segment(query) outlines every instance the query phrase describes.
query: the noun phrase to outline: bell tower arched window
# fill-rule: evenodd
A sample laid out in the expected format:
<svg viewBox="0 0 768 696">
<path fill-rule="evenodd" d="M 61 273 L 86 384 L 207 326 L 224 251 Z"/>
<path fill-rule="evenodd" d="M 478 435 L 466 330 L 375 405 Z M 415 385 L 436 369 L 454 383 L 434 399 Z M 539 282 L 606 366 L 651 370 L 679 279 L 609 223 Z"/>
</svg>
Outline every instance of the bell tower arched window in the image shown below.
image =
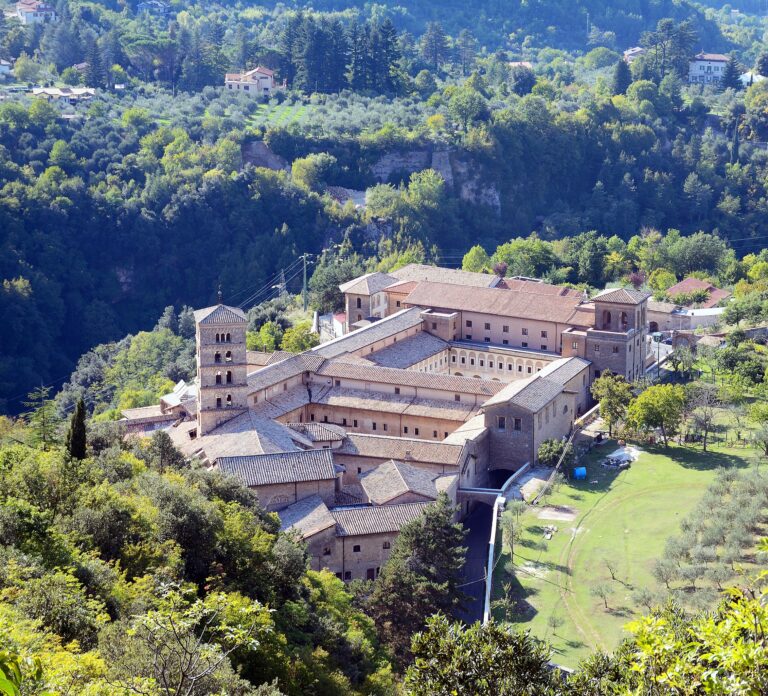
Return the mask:
<svg viewBox="0 0 768 696">
<path fill-rule="evenodd" d="M 215 342 L 218 343 L 220 342 L 220 335 L 221 334 L 217 333 L 215 335 Z"/>
<path fill-rule="evenodd" d="M 231 384 L 232 382 L 232 371 L 229 371 L 229 369 L 226 373 L 226 382 L 227 384 Z"/>
<path fill-rule="evenodd" d="M 356 308 L 360 309 L 362 305 L 361 300 L 362 299 L 358 297 L 356 300 Z"/>
<path fill-rule="evenodd" d="M 610 311 L 604 309 L 603 314 L 603 324 L 602 328 L 605 330 L 609 330 L 611 327 L 612 316 Z"/>
<path fill-rule="evenodd" d="M 626 331 L 628 327 L 628 315 L 627 313 L 622 311 L 620 315 L 620 319 L 621 327 L 622 330 Z"/>
<path fill-rule="evenodd" d="M 220 371 L 216 373 L 215 378 L 215 384 L 219 385 L 220 384 L 222 383 L 222 375 Z M 230 375 L 229 371 L 227 374 Z"/>
<path fill-rule="evenodd" d="M 221 353 L 217 351 L 214 356 L 214 362 L 216 363 L 220 363 L 221 361 Z"/>
<path fill-rule="evenodd" d="M 226 341 L 227 343 L 231 342 L 231 335 L 232 334 L 228 333 L 226 335 Z"/>
<path fill-rule="evenodd" d="M 222 401 L 221 397 L 217 397 L 216 400 L 216 406 L 217 408 L 221 408 L 222 406 Z"/>
<path fill-rule="evenodd" d="M 232 405 L 232 396 L 231 394 L 227 394 L 226 399 L 226 405 L 227 407 L 231 407 Z"/>
<path fill-rule="evenodd" d="M 225 361 L 227 362 L 231 362 L 232 360 L 232 352 L 230 351 L 226 351 L 225 356 Z"/>
</svg>

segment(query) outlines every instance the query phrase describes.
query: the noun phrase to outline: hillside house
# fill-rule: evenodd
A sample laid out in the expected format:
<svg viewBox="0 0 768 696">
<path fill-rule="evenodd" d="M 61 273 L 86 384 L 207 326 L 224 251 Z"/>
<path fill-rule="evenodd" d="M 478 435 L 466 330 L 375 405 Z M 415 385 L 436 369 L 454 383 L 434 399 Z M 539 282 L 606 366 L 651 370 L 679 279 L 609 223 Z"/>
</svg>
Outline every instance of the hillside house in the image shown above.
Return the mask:
<svg viewBox="0 0 768 696">
<path fill-rule="evenodd" d="M 22 24 L 27 25 L 55 22 L 58 19 L 54 6 L 42 0 L 20 0 L 16 4 L 15 8 L 17 17 Z"/>
<path fill-rule="evenodd" d="M 262 66 L 259 66 L 251 70 L 240 73 L 227 73 L 225 76 L 225 88 L 229 90 L 243 92 L 251 96 L 269 96 L 275 91 L 276 85 L 273 71 Z"/>
<path fill-rule="evenodd" d="M 703 84 L 718 85 L 722 78 L 729 57 L 723 54 L 709 53 L 703 52 L 696 55 L 689 63 L 689 78 L 688 80 L 690 84 Z"/>
</svg>

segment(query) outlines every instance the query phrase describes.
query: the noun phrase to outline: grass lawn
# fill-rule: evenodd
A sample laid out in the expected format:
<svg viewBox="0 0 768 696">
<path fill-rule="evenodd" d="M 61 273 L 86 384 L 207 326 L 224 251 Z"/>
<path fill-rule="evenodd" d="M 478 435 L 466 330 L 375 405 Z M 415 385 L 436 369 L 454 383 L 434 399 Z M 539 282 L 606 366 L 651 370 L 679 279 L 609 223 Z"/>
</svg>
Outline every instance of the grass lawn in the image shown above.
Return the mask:
<svg viewBox="0 0 768 696">
<path fill-rule="evenodd" d="M 310 105 L 300 103 L 292 104 L 285 103 L 280 105 L 260 104 L 256 113 L 248 118 L 248 124 L 253 127 L 257 126 L 276 125 L 286 125 L 293 122 L 301 123 L 305 120 L 312 108 Z"/>
<path fill-rule="evenodd" d="M 704 455 L 698 447 L 647 447 L 628 471 L 616 472 L 601 466 L 599 460 L 616 448 L 611 442 L 593 450 L 581 463 L 587 466 L 587 481 L 562 483 L 541 506 L 567 506 L 576 512 L 571 520 L 540 519 L 541 507 L 527 509 L 520 517 L 521 537 L 515 546 L 514 575 L 507 544 L 494 572 L 494 599 L 504 597 L 503 583 L 511 583 L 511 595 L 515 601 L 514 613 L 507 617 L 519 628 L 530 628 L 533 634 L 550 642 L 555 652 L 554 660 L 571 667 L 595 649 L 612 650 L 625 634 L 623 627 L 636 614 L 647 612 L 631 598 L 638 588 L 660 589 L 651 572 L 654 561 L 662 556 L 666 540 L 679 532 L 679 524 L 701 498 L 720 467 L 746 467 L 754 465 L 753 450 L 731 450 L 719 448 Z M 610 588 L 606 609 L 604 599 L 591 595 L 590 590 L 600 583 Z M 558 529 L 550 541 L 544 539 L 544 526 L 556 525 Z M 493 609 L 497 619 L 504 620 L 503 606 Z M 616 577 L 613 581 L 605 559 L 611 560 Z"/>
</svg>

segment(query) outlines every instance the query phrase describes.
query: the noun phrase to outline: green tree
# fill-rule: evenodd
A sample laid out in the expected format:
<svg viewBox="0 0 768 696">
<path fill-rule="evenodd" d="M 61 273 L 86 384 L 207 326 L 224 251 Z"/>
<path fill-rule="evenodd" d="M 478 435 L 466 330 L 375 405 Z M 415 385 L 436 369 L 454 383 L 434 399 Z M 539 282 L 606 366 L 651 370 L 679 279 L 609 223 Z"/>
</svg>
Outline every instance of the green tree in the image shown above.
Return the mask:
<svg viewBox="0 0 768 696">
<path fill-rule="evenodd" d="M 325 254 L 319 260 L 309 281 L 310 299 L 312 307 L 322 313 L 341 311 L 344 307 L 344 297 L 339 289 L 339 285 L 363 274 L 364 267 L 359 256 L 355 254 L 348 256 L 341 257 Z"/>
<path fill-rule="evenodd" d="M 293 353 L 299 353 L 307 350 L 319 344 L 319 336 L 311 331 L 311 325 L 308 321 L 300 322 L 286 330 L 282 338 L 281 345 L 281 349 Z"/>
<path fill-rule="evenodd" d="M 479 273 L 484 271 L 490 267 L 490 258 L 481 245 L 475 245 L 465 254 L 462 260 L 462 270 Z"/>
<path fill-rule="evenodd" d="M 573 449 L 569 446 L 566 453 L 566 443 L 556 439 L 543 440 L 537 451 L 537 460 L 542 466 L 553 467 L 557 464 L 564 452 L 563 465 L 567 467 L 573 460 Z"/>
<path fill-rule="evenodd" d="M 382 641 L 390 648 L 398 663 L 403 667 L 409 661 L 411 636 L 423 627 L 427 618 L 436 612 L 452 613 L 464 603 L 464 595 L 460 587 L 465 548 L 461 546 L 465 536 L 461 525 L 453 522 L 454 510 L 445 494 L 441 494 L 435 503 L 427 507 L 423 515 L 403 527 L 393 547 L 391 556 L 376 580 L 366 604 L 369 615 L 373 618 Z"/>
<path fill-rule="evenodd" d="M 555 674 L 549 667 L 549 649 L 527 632 L 515 631 L 508 627 L 503 627 L 492 621 L 486 624 L 475 623 L 468 627 L 459 622 L 452 623 L 442 614 L 428 619 L 426 630 L 413 635 L 412 651 L 415 659 L 405 675 L 405 693 L 414 696 L 448 696 L 452 694 L 510 696 L 525 694 L 532 696 L 543 696 L 555 687 Z"/>
<path fill-rule="evenodd" d="M 665 447 L 668 446 L 668 437 L 676 432 L 682 420 L 685 404 L 685 391 L 681 385 L 653 385 L 640 394 L 629 406 L 627 414 L 628 423 L 635 428 L 643 430 L 660 429 Z"/>
<path fill-rule="evenodd" d="M 294 160 L 291 170 L 292 176 L 294 182 L 310 191 L 321 192 L 333 177 L 337 166 L 337 159 L 333 156 L 326 153 L 313 153 L 305 157 Z"/>
<path fill-rule="evenodd" d="M 265 352 L 273 352 L 277 350 L 283 338 L 283 331 L 280 325 L 274 321 L 268 321 L 261 326 L 258 333 L 249 332 L 247 338 L 247 348 L 250 350 L 257 350 Z"/>
<path fill-rule="evenodd" d="M 29 393 L 28 400 L 23 403 L 30 410 L 26 417 L 34 436 L 34 440 L 43 450 L 47 450 L 50 446 L 56 442 L 58 429 L 58 421 L 54 401 L 48 397 L 52 388 L 42 386 Z"/>
<path fill-rule="evenodd" d="M 734 55 L 731 55 L 727 63 L 726 64 L 720 80 L 720 86 L 723 90 L 727 89 L 740 90 L 742 86 L 740 79 L 741 69 Z"/>
<path fill-rule="evenodd" d="M 621 375 L 615 375 L 607 370 L 594 381 L 591 388 L 592 398 L 600 404 L 600 414 L 608 427 L 608 435 L 612 435 L 614 427 L 623 421 L 626 416 L 628 407 L 632 401 L 632 385 Z"/>
<path fill-rule="evenodd" d="M 448 111 L 451 117 L 460 124 L 466 133 L 470 124 L 484 116 L 487 111 L 487 105 L 485 100 L 480 93 L 472 89 L 464 88 L 459 88 L 454 92 L 449 101 L 448 106 Z"/>
<path fill-rule="evenodd" d="M 758 57 L 756 61 L 755 68 L 756 72 L 762 76 L 768 77 L 768 53 L 762 52 Z"/>
<path fill-rule="evenodd" d="M 616 95 L 625 94 L 627 90 L 632 82 L 632 76 L 629 66 L 624 59 L 620 59 L 615 65 L 611 79 L 610 86 L 611 94 Z"/>
<path fill-rule="evenodd" d="M 442 64 L 448 57 L 448 41 L 447 36 L 443 27 L 439 22 L 429 22 L 423 35 L 421 41 L 421 51 L 423 58 L 427 61 L 434 72 L 437 72 Z"/>
<path fill-rule="evenodd" d="M 512 89 L 517 95 L 522 96 L 530 94 L 536 84 L 536 77 L 533 71 L 528 66 L 519 65 L 513 67 L 510 73 L 510 82 Z"/>
<path fill-rule="evenodd" d="M 184 457 L 175 446 L 167 432 L 161 430 L 153 433 L 147 452 L 150 464 L 161 473 L 167 470 L 179 470 L 185 467 L 186 463 Z"/>
<path fill-rule="evenodd" d="M 477 40 L 471 32 L 467 28 L 460 30 L 456 43 L 457 57 L 462 71 L 462 75 L 467 76 L 471 70 L 474 62 L 477 50 Z"/>
<path fill-rule="evenodd" d="M 65 446 L 68 453 L 72 458 L 80 460 L 85 459 L 87 442 L 86 431 L 86 413 L 85 404 L 81 396 L 77 402 L 71 417 L 65 440 Z"/>
</svg>

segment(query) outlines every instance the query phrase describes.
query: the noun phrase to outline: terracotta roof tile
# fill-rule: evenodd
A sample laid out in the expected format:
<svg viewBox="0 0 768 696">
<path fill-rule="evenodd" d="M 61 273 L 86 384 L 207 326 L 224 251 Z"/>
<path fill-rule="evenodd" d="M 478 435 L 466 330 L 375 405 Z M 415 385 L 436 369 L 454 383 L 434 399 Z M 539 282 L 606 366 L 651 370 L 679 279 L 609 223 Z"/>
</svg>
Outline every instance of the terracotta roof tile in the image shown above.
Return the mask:
<svg viewBox="0 0 768 696">
<path fill-rule="evenodd" d="M 336 508 L 330 511 L 331 516 L 336 520 L 336 536 L 362 536 L 366 535 L 398 532 L 408 523 L 418 518 L 424 511 L 429 503 L 408 503 L 385 506 L 366 506 L 342 508 Z"/>
<path fill-rule="evenodd" d="M 245 486 L 252 487 L 285 483 L 292 483 L 335 479 L 336 474 L 330 449 L 318 449 L 316 450 L 302 450 L 250 456 L 224 457 L 218 459 L 217 466 L 222 473 L 237 477 Z"/>
</svg>

